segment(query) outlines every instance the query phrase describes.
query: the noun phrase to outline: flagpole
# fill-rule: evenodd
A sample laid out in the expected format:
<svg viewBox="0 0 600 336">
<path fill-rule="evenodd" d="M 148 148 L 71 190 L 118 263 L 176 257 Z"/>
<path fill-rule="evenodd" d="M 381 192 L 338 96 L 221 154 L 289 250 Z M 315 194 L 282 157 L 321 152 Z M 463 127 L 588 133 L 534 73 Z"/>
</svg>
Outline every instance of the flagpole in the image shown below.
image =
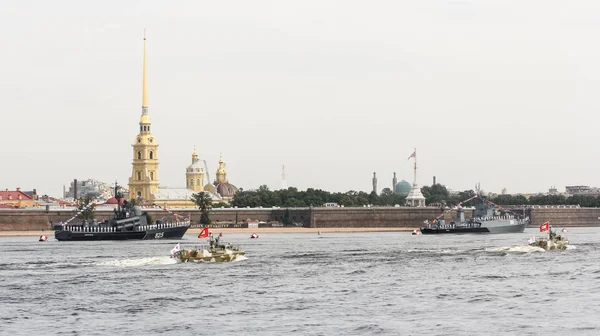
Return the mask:
<svg viewBox="0 0 600 336">
<path fill-rule="evenodd" d="M 416 148 L 414 148 L 414 154 L 415 152 L 414 159 L 414 178 L 413 185 L 416 185 L 416 181 L 417 167 L 417 161 Z"/>
</svg>

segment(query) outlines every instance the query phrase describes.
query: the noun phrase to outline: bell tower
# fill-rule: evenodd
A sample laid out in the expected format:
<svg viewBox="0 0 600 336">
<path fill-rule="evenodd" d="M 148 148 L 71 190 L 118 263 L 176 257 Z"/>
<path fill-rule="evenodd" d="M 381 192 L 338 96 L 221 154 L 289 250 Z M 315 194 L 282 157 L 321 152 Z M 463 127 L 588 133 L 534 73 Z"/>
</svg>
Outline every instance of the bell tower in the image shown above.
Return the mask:
<svg viewBox="0 0 600 336">
<path fill-rule="evenodd" d="M 147 64 L 146 51 L 146 37 L 144 31 L 143 48 L 143 69 L 142 112 L 139 123 L 139 133 L 134 141 L 133 150 L 132 174 L 129 180 L 129 189 L 131 198 L 138 197 L 148 200 L 153 199 L 153 195 L 158 191 L 159 180 L 158 175 L 158 144 L 151 132 L 151 122 L 148 113 L 147 90 L 147 73 L 146 68 Z"/>
</svg>

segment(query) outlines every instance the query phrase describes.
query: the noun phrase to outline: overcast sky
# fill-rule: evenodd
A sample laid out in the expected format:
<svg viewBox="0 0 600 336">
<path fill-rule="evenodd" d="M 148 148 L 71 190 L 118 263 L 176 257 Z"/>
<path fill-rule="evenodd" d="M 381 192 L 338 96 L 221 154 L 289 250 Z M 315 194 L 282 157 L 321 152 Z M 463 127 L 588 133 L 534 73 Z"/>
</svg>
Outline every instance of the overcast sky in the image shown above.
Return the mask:
<svg viewBox="0 0 600 336">
<path fill-rule="evenodd" d="M 63 185 L 75 178 L 127 182 L 131 174 L 132 148 L 141 112 L 143 29 L 147 28 L 149 111 L 159 148 L 161 186 L 185 187 L 185 171 L 195 144 L 200 157 L 207 160 L 212 180 L 222 151 L 230 182 L 247 190 L 263 184 L 280 189 L 282 165 L 286 165 L 288 185 L 303 189 L 313 187 L 331 191 L 370 190 L 373 171 L 378 173 L 379 189 L 392 186 L 392 173 L 412 182 L 412 162 L 406 158 L 417 148 L 419 185 L 430 185 L 435 174 L 437 181 L 454 190 L 472 189 L 478 181 L 486 191 L 533 192 L 579 184 L 599 186 L 598 121 L 600 78 L 600 1 L 465 1 L 329 1 L 122 1 L 2 1 L 0 8 L 0 96 L 1 126 L 0 188 L 23 188 L 60 196 Z"/>
</svg>

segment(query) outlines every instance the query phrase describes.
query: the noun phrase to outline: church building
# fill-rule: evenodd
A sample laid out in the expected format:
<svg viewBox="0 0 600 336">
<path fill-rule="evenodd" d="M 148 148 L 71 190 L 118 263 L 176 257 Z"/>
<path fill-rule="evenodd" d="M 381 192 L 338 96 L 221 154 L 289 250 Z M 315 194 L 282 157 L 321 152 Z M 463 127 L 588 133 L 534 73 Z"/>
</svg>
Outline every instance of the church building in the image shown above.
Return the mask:
<svg viewBox="0 0 600 336">
<path fill-rule="evenodd" d="M 132 174 L 129 180 L 129 193 L 131 198 L 140 198 L 149 203 L 153 203 L 166 208 L 192 208 L 197 206 L 191 199 L 192 195 L 199 192 L 208 192 L 213 202 L 230 202 L 238 189 L 227 181 L 224 163 L 221 157 L 217 171 L 217 179 L 213 185 L 209 184 L 205 186 L 204 179 L 206 166 L 205 161 L 199 159 L 195 150 L 192 155 L 192 162 L 186 169 L 186 188 L 165 188 L 159 186 L 158 164 L 158 142 L 151 132 L 151 123 L 148 109 L 146 72 L 147 68 L 146 47 L 146 37 L 144 36 L 143 77 L 142 104 L 142 113 L 139 124 L 139 133 L 134 141 L 133 148 Z"/>
</svg>

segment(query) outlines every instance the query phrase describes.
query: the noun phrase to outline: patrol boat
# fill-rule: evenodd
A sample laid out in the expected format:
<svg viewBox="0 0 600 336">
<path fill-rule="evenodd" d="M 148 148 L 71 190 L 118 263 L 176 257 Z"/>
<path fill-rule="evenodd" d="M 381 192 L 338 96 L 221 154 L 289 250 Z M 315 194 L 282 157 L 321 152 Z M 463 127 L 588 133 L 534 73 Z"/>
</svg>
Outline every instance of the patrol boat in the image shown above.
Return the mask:
<svg viewBox="0 0 600 336">
<path fill-rule="evenodd" d="M 70 225 L 67 223 L 58 224 L 53 227 L 55 231 L 55 238 L 60 241 L 79 241 L 102 240 L 137 240 L 160 239 L 181 239 L 191 225 L 189 220 L 178 222 L 165 222 L 161 220 L 157 220 L 152 223 L 148 223 L 148 217 L 142 214 L 139 206 L 134 206 L 126 200 L 121 203 L 123 196 L 117 189 L 117 185 L 115 185 L 115 196 L 118 205 L 112 218 L 101 222 L 88 220 L 85 220 L 78 224 Z"/>
<path fill-rule="evenodd" d="M 472 233 L 520 233 L 524 232 L 525 228 L 529 223 L 529 217 L 519 217 L 507 214 L 502 215 L 496 208 L 496 205 L 480 194 L 479 193 L 467 200 L 460 203 L 456 209 L 456 216 L 455 220 L 449 223 L 439 219 L 441 215 L 431 224 L 427 223 L 428 224 L 420 229 L 422 234 L 449 234 Z M 471 200 L 475 200 L 475 207 L 472 219 L 465 220 L 464 211 L 460 204 Z"/>
<path fill-rule="evenodd" d="M 185 250 L 187 249 L 179 250 L 179 243 L 171 252 L 171 257 L 176 259 L 181 262 L 227 262 L 236 260 L 245 255 L 245 252 L 238 246 L 234 246 L 229 243 L 219 243 L 219 237 L 215 238 L 210 234 L 210 243 L 209 247 L 202 247 L 198 249 Z"/>
<path fill-rule="evenodd" d="M 541 248 L 545 250 L 566 250 L 569 242 L 566 237 L 561 236 L 556 234 L 556 232 L 549 228 L 549 233 L 548 237 L 533 237 L 528 241 L 529 245 Z"/>
</svg>

